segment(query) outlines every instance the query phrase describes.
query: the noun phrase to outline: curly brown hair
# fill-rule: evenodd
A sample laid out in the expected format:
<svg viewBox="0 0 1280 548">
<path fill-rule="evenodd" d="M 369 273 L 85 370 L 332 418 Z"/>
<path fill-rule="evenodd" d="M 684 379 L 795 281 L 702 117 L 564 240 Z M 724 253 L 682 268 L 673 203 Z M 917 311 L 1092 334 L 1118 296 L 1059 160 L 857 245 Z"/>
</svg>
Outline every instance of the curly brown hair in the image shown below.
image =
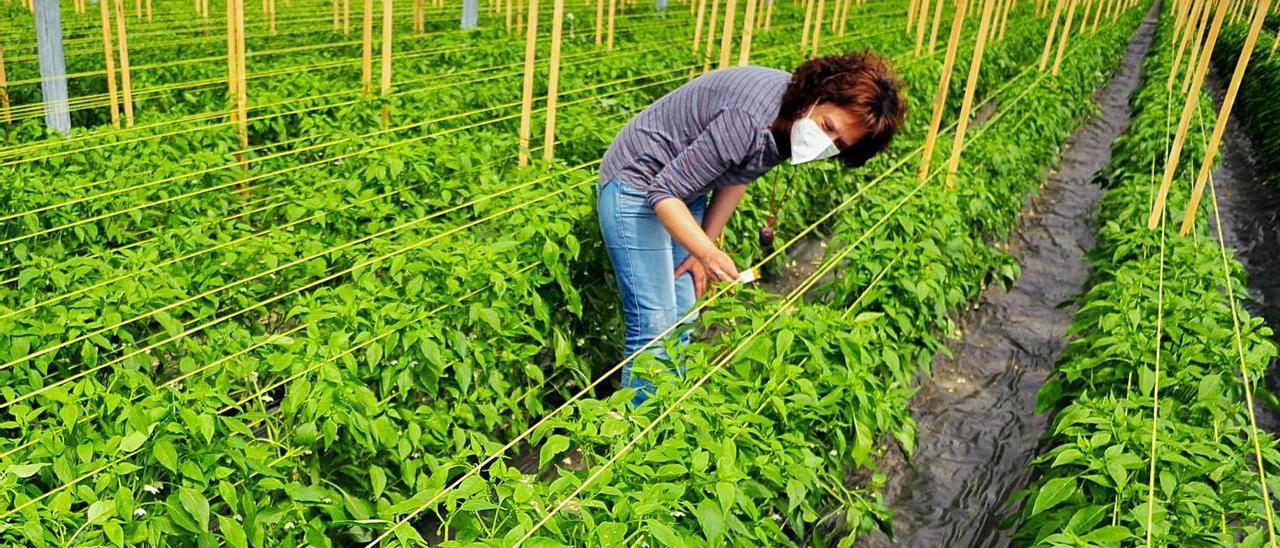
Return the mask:
<svg viewBox="0 0 1280 548">
<path fill-rule="evenodd" d="M 860 141 L 840 152 L 838 157 L 846 167 L 859 167 L 888 146 L 897 130 L 903 123 L 907 108 L 905 97 L 900 91 L 901 83 L 883 58 L 868 51 L 858 51 L 852 53 L 814 58 L 801 64 L 793 74 L 783 97 L 779 115 L 785 120 L 794 120 L 802 116 L 805 109 L 817 102 L 828 102 L 847 109 L 864 124 L 867 133 Z"/>
</svg>

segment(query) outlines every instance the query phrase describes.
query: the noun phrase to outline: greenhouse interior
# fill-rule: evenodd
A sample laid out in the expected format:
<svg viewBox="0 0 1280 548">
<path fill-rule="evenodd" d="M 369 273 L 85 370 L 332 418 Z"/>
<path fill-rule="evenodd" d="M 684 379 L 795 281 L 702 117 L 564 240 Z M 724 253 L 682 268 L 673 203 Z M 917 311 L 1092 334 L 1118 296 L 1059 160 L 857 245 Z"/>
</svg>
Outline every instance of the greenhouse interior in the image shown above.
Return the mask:
<svg viewBox="0 0 1280 548">
<path fill-rule="evenodd" d="M 1280 0 L 0 0 L 0 544 L 7 546 L 627 546 L 949 547 L 954 546 L 1276 546 L 1280 489 L 1280 374 L 1276 370 L 1280 302 Z"/>
</svg>

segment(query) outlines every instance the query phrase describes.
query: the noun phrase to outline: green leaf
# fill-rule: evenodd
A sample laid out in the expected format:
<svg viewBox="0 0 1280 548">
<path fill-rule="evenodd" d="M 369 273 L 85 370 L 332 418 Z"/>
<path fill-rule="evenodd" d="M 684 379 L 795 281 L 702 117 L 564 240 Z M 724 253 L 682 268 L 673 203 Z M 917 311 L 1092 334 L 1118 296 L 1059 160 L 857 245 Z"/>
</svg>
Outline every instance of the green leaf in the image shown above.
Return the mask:
<svg viewBox="0 0 1280 548">
<path fill-rule="evenodd" d="M 171 443 L 166 439 L 160 439 L 153 445 L 153 455 L 161 465 L 176 473 L 178 468 L 177 452 Z"/>
<path fill-rule="evenodd" d="M 651 545 L 664 546 L 681 546 L 687 544 L 669 527 L 661 522 L 653 521 L 646 524 L 651 536 L 658 541 L 656 544 L 651 543 Z"/>
<path fill-rule="evenodd" d="M 1093 531 L 1082 537 L 1082 540 L 1094 543 L 1108 543 L 1124 541 L 1134 536 L 1127 528 L 1118 526 L 1108 526 Z"/>
<path fill-rule="evenodd" d="M 124 534 L 120 525 L 114 521 L 108 521 L 102 525 L 105 536 L 110 540 L 113 545 L 124 547 Z"/>
<path fill-rule="evenodd" d="M 37 464 L 14 465 L 10 465 L 6 470 L 7 473 L 13 474 L 19 478 L 27 478 L 37 473 L 41 469 L 49 465 L 49 463 L 35 463 Z"/>
<path fill-rule="evenodd" d="M 94 525 L 103 521 L 114 512 L 114 503 L 106 500 L 99 500 L 92 503 L 87 510 L 87 524 Z"/>
<path fill-rule="evenodd" d="M 384 471 L 380 467 L 374 466 L 370 468 L 370 472 L 371 482 L 374 496 L 374 500 L 380 497 L 384 490 L 386 485 L 386 476 Z"/>
<path fill-rule="evenodd" d="M 219 515 L 219 523 L 220 529 L 229 548 L 248 548 L 248 543 L 246 535 L 241 525 L 235 519 Z"/>
<path fill-rule="evenodd" d="M 1047 481 L 1040 489 L 1033 504 L 1031 515 L 1034 516 L 1064 501 L 1068 498 L 1075 492 L 1077 486 L 1075 477 L 1057 478 Z"/>
<path fill-rule="evenodd" d="M 548 462 L 552 460 L 558 455 L 568 449 L 570 443 L 568 438 L 562 435 L 551 435 L 540 450 L 540 460 L 539 468 L 545 468 Z"/>
<path fill-rule="evenodd" d="M 140 448 L 145 443 L 148 438 L 146 433 L 135 431 L 125 436 L 120 443 L 119 452 L 124 453 L 130 453 Z"/>
<path fill-rule="evenodd" d="M 694 513 L 707 539 L 713 543 L 723 534 L 724 530 L 723 518 L 716 503 L 709 499 L 703 499 L 696 507 Z"/>
<path fill-rule="evenodd" d="M 197 522 L 200 531 L 208 531 L 209 521 L 209 504 L 206 498 L 199 492 L 191 488 L 183 486 L 179 491 L 179 499 L 183 507 Z"/>
</svg>

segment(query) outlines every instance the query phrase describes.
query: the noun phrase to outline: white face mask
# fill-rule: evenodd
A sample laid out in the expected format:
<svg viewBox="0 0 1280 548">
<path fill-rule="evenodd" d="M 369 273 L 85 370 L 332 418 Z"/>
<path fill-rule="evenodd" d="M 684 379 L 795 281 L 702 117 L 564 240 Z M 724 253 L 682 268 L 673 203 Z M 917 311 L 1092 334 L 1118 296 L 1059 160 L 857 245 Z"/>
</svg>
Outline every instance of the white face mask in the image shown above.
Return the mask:
<svg viewBox="0 0 1280 548">
<path fill-rule="evenodd" d="M 805 117 L 794 122 L 790 131 L 791 149 L 791 164 L 796 165 L 815 160 L 825 159 L 836 155 L 840 152 L 831 138 L 821 129 L 817 123 L 809 117 L 814 107 L 811 107 Z"/>
</svg>

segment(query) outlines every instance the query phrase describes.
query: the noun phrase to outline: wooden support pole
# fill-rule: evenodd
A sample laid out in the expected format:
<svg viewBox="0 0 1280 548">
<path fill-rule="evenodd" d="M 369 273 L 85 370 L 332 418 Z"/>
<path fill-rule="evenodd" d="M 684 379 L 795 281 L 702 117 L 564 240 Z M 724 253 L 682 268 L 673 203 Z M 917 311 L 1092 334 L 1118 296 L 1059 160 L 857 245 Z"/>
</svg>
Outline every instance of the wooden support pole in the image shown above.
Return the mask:
<svg viewBox="0 0 1280 548">
<path fill-rule="evenodd" d="M 268 17 L 269 31 L 272 36 L 277 35 L 276 18 L 276 0 L 268 0 L 268 8 L 269 6 Z"/>
<path fill-rule="evenodd" d="M 546 117 L 544 133 L 543 158 L 546 162 L 551 162 L 554 157 L 555 134 L 558 92 L 558 84 L 560 68 L 563 14 L 564 10 L 564 0 L 553 0 L 552 27 L 546 105 Z"/>
<path fill-rule="evenodd" d="M 525 35 L 525 58 L 523 79 L 519 136 L 518 167 L 524 167 L 529 164 L 529 154 L 534 83 L 538 16 L 538 0 L 529 0 L 527 20 L 527 27 Z"/>
<path fill-rule="evenodd" d="M 705 74 L 710 70 L 713 50 L 713 45 L 715 40 L 717 24 L 717 19 L 719 11 L 719 0 L 712 0 L 712 4 L 710 13 L 711 17 L 707 29 L 707 34 L 704 48 L 702 73 Z"/>
<path fill-rule="evenodd" d="M 801 46 L 800 48 L 802 52 L 807 48 L 809 43 L 810 29 L 813 18 L 813 12 L 816 0 L 805 0 L 805 15 L 802 28 Z"/>
<path fill-rule="evenodd" d="M 339 0 L 330 0 L 331 8 L 331 15 L 333 32 L 336 34 L 341 32 L 341 9 Z"/>
<path fill-rule="evenodd" d="M 764 24 L 766 0 L 758 0 L 756 3 L 754 30 L 762 30 Z M 689 1 L 690 5 L 693 5 L 692 0 Z"/>
<path fill-rule="evenodd" d="M 917 15 L 917 24 L 914 54 L 917 58 L 922 54 L 925 43 L 925 38 L 929 16 L 930 3 L 929 0 L 919 0 L 920 11 Z M 935 0 L 939 2 L 944 0 Z M 968 1 L 966 0 L 957 0 L 960 1 Z"/>
<path fill-rule="evenodd" d="M 1263 0 L 1255 6 L 1248 33 L 1238 58 L 1236 66 L 1225 94 L 1199 169 L 1193 191 L 1180 228 L 1180 234 L 1186 237 L 1194 224 L 1195 216 L 1225 131 L 1225 127 L 1231 113 L 1259 35 L 1270 6 L 1270 0 Z"/>
<path fill-rule="evenodd" d="M 933 105 L 933 110 L 929 128 L 925 141 L 920 166 L 918 172 L 919 179 L 923 181 L 927 178 L 936 141 L 940 129 L 952 73 L 966 14 L 967 2 L 962 0 L 957 2 L 949 35 L 948 42 L 940 78 Z"/>
<path fill-rule="evenodd" d="M 120 128 L 120 112 L 110 20 L 110 11 L 106 0 L 98 0 L 104 52 L 107 87 L 111 119 L 114 127 Z M 10 123 L 8 98 L 6 90 L 0 90 L 0 98 L 2 98 L 6 123 Z M 2 49 L 0 49 L 0 87 L 3 87 L 3 70 Z M 4 47 L 0 43 L 0 48 Z"/>
<path fill-rule="evenodd" d="M 725 9 L 725 14 L 721 34 L 720 55 L 718 68 L 728 68 L 730 64 L 736 12 L 737 0 L 726 0 Z"/>
<path fill-rule="evenodd" d="M 596 0 L 596 6 L 595 28 L 594 41 L 595 45 L 599 46 L 603 44 L 604 24 L 604 4 L 603 0 Z M 701 31 L 701 14 L 699 14 L 698 26 L 695 30 L 695 35 L 693 49 L 695 56 L 698 44 L 696 33 Z M 508 11 L 508 30 L 510 26 L 510 11 Z M 701 2 L 705 5 L 705 0 Z"/>
<path fill-rule="evenodd" d="M 4 42 L 0 38 L 0 112 L 3 116 L 4 123 L 8 125 L 12 123 L 12 119 L 10 102 L 7 90 L 8 85 L 6 69 L 4 57 Z M 111 96 L 112 104 L 113 123 L 118 127 L 118 110 L 115 103 L 115 96 L 113 92 Z M 111 63 L 111 48 L 108 41 L 107 49 L 108 67 Z M 109 68 L 108 73 L 110 79 L 114 80 L 113 69 Z M 109 41 L 109 33 L 105 35 Z"/>
<path fill-rule="evenodd" d="M 1170 45 L 1176 44 L 1178 37 L 1184 30 L 1184 24 L 1189 15 L 1189 12 L 1193 11 L 1196 3 L 1185 0 L 1177 0 L 1174 5 L 1175 16 L 1174 33 L 1172 33 Z"/>
<path fill-rule="evenodd" d="M 364 93 L 368 94 L 372 92 L 372 54 L 373 48 L 372 44 L 373 32 L 373 0 L 364 0 L 363 7 L 362 38 L 362 88 Z"/>
<path fill-rule="evenodd" d="M 1061 61 L 1065 53 L 1068 40 L 1070 36 L 1070 30 L 1078 0 L 1071 0 L 1063 26 L 1063 29 L 1059 36 L 1059 42 L 1053 65 L 1051 72 L 1052 76 L 1057 76 L 1059 72 Z"/>
<path fill-rule="evenodd" d="M 698 0 L 695 22 L 694 34 L 692 40 L 691 53 L 691 57 L 696 61 L 701 44 L 701 39 L 706 11 L 706 0 Z M 599 44 L 598 38 L 596 43 Z"/>
<path fill-rule="evenodd" d="M 1198 63 L 1198 57 L 1202 49 L 1204 42 L 1204 33 L 1208 33 L 1208 25 L 1206 21 L 1200 27 L 1193 39 L 1196 40 L 1189 45 L 1188 54 L 1188 59 L 1186 70 L 1182 73 L 1183 77 L 1181 89 L 1183 93 L 1187 93 L 1189 89 L 1194 70 Z M 1229 6 L 1229 0 L 1209 0 L 1210 5 L 1216 2 Z"/>
<path fill-rule="evenodd" d="M 771 24 L 774 10 L 774 6 L 777 0 L 763 0 L 767 3 L 766 8 L 766 12 L 764 28 L 767 33 L 771 28 Z"/>
<path fill-rule="evenodd" d="M 617 8 L 618 0 L 609 0 L 607 24 L 606 49 L 610 51 L 614 48 Z"/>
<path fill-rule="evenodd" d="M 1204 46 L 1204 50 L 1196 67 L 1192 84 L 1182 111 L 1178 126 L 1165 165 L 1159 189 L 1148 222 L 1148 228 L 1153 230 L 1157 228 L 1160 220 L 1163 216 L 1168 193 L 1179 163 L 1188 127 L 1196 109 L 1205 73 L 1227 10 L 1226 2 L 1219 2 L 1214 12 L 1213 21 L 1208 39 Z"/>
<path fill-rule="evenodd" d="M 229 104 L 229 122 L 233 125 L 237 125 L 238 109 L 235 105 L 238 101 L 238 87 L 239 79 L 237 70 L 238 64 L 236 30 L 236 13 L 234 0 L 226 0 L 226 11 L 227 61 L 227 88 Z"/>
<path fill-rule="evenodd" d="M 381 64 L 380 93 L 383 99 L 382 106 L 382 118 L 385 126 L 390 126 L 390 107 L 388 97 L 391 91 L 392 77 L 393 19 L 394 9 L 393 0 L 382 0 L 383 15 L 382 20 Z"/>
<path fill-rule="evenodd" d="M 350 5 L 351 0 L 342 0 L 343 16 L 343 32 L 344 36 L 349 37 L 351 32 L 350 15 L 351 10 Z"/>
<path fill-rule="evenodd" d="M 919 0 L 909 0 L 906 22 L 906 32 L 910 33 L 914 26 L 914 22 L 918 6 Z"/>
<path fill-rule="evenodd" d="M 1016 5 L 1017 0 L 1008 0 L 1002 13 L 999 28 L 996 40 L 1003 40 L 1007 26 L 1009 14 Z"/>
<path fill-rule="evenodd" d="M 125 15 L 124 0 L 115 0 L 117 28 L 117 41 L 119 50 L 121 73 L 121 83 L 126 127 L 134 127 L 134 115 L 131 78 L 131 70 L 129 61 Z"/>
<path fill-rule="evenodd" d="M 1096 32 L 1097 30 L 1106 5 L 1107 0 L 1098 0 L 1098 8 L 1095 13 L 1091 27 L 1091 32 Z"/>
<path fill-rule="evenodd" d="M 1051 49 L 1062 11 L 1063 3 L 1071 0 L 1055 0 L 1055 5 L 1051 22 L 1048 31 L 1039 64 L 1039 69 L 1042 73 L 1047 67 L 1048 62 Z"/>
<path fill-rule="evenodd" d="M 145 7 L 147 23 L 151 23 L 153 18 L 152 0 L 146 0 Z"/>
<path fill-rule="evenodd" d="M 1280 29 L 1278 29 L 1276 34 L 1273 38 L 1272 46 L 1269 50 L 1269 55 L 1274 55 L 1278 45 L 1280 45 Z"/>
<path fill-rule="evenodd" d="M 815 11 L 815 24 L 812 33 L 812 46 L 810 56 L 812 58 L 819 56 L 820 46 L 820 37 L 822 29 L 822 25 L 825 8 L 825 0 L 817 0 L 817 5 Z M 732 2 L 735 0 L 728 0 Z"/>
<path fill-rule="evenodd" d="M 935 0 L 935 10 L 932 19 L 930 35 L 927 48 L 927 54 L 931 56 L 934 52 L 938 34 L 940 21 L 942 17 L 946 0 Z"/>
<path fill-rule="evenodd" d="M 143 0 L 135 0 L 135 14 L 136 18 L 140 19 L 144 16 L 143 7 Z"/>
<path fill-rule="evenodd" d="M 980 72 L 980 68 L 994 10 L 994 0 L 985 0 L 982 10 L 974 51 L 972 57 L 965 89 L 947 168 L 946 183 L 947 188 L 953 188 L 963 147 L 973 101 Z"/>
<path fill-rule="evenodd" d="M 848 16 L 851 4 L 853 4 L 852 0 L 844 2 L 840 15 L 840 22 L 838 36 L 843 37 L 846 32 Z"/>
<path fill-rule="evenodd" d="M 1176 81 L 1182 62 L 1183 55 L 1190 41 L 1196 27 L 1196 21 L 1201 17 L 1202 11 L 1208 8 L 1212 4 L 1207 0 L 1194 0 L 1191 4 L 1191 13 L 1187 16 L 1188 20 L 1184 24 L 1183 30 L 1181 34 L 1181 39 L 1177 41 L 1177 45 L 1172 63 L 1170 67 L 1170 73 L 1166 82 L 1166 91 L 1172 91 L 1174 82 Z"/>
<path fill-rule="evenodd" d="M 753 32 L 756 22 L 756 17 L 759 4 L 757 0 L 747 0 L 744 14 L 744 18 L 740 43 L 738 62 L 738 66 L 747 66 L 749 63 Z"/>
<path fill-rule="evenodd" d="M 234 0 L 236 7 L 236 14 L 237 70 L 238 83 L 237 88 L 238 100 L 237 98 L 238 113 L 237 117 L 240 129 L 241 148 L 247 149 L 249 145 L 247 133 L 247 66 L 246 61 L 247 55 L 245 41 L 245 25 L 244 0 Z M 242 164 L 246 170 L 248 165 Z"/>
<path fill-rule="evenodd" d="M 505 26 L 506 32 L 510 33 L 513 29 L 514 0 L 505 0 Z M 603 15 L 602 10 L 603 4 L 603 0 L 597 0 L 597 19 L 596 23 L 597 33 L 596 45 L 601 45 L 602 25 L 602 19 Z"/>
</svg>

